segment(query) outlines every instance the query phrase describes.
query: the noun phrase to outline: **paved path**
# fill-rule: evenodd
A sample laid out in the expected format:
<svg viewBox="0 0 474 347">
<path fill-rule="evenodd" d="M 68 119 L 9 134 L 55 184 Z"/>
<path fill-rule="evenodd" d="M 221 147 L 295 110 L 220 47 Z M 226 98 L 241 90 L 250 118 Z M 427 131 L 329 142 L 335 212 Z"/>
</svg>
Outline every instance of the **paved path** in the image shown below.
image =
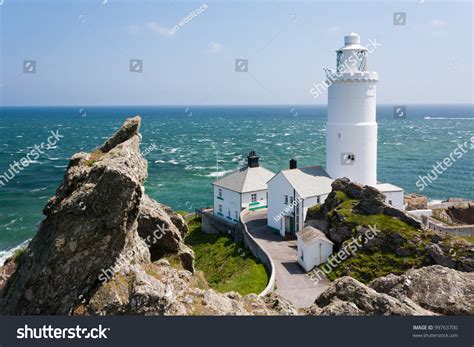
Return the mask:
<svg viewBox="0 0 474 347">
<path fill-rule="evenodd" d="M 267 226 L 267 210 L 258 210 L 250 213 L 243 217 L 249 231 L 261 247 L 265 249 L 273 261 L 275 266 L 276 292 L 293 303 L 297 308 L 307 307 L 311 305 L 314 301 L 329 285 L 330 281 L 325 278 L 316 283 L 309 278 L 297 262 L 296 241 L 285 241 L 281 236 L 270 231 Z"/>
</svg>

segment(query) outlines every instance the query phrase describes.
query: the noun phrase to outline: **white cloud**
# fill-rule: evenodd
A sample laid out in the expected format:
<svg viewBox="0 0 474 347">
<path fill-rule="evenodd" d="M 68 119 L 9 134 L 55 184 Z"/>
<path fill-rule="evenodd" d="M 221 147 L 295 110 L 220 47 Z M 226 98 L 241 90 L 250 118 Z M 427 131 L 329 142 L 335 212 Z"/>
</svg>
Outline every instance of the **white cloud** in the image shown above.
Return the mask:
<svg viewBox="0 0 474 347">
<path fill-rule="evenodd" d="M 208 45 L 208 52 L 214 54 L 220 53 L 223 49 L 224 46 L 220 43 L 216 42 L 210 42 Z"/>
<path fill-rule="evenodd" d="M 159 34 L 160 36 L 168 38 L 172 36 L 170 33 L 170 29 L 161 25 L 157 22 L 148 22 L 147 24 L 146 22 L 146 27 L 152 31 Z"/>
</svg>

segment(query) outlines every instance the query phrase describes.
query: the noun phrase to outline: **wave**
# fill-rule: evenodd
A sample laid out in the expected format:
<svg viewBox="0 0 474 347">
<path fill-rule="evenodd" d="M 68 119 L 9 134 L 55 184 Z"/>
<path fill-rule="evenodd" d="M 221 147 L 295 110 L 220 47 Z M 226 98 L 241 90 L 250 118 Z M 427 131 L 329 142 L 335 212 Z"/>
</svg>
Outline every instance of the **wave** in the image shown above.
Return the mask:
<svg viewBox="0 0 474 347">
<path fill-rule="evenodd" d="M 30 192 L 37 192 L 42 191 L 47 189 L 47 187 L 41 187 L 43 188 L 39 188 L 30 190 Z"/>
<path fill-rule="evenodd" d="M 229 173 L 235 171 L 233 170 L 223 170 L 225 171 L 213 172 L 206 175 L 200 175 L 198 176 L 211 177 L 221 177 Z"/>
<path fill-rule="evenodd" d="M 427 120 L 474 120 L 474 117 L 435 117 L 425 116 L 424 119 Z"/>
<path fill-rule="evenodd" d="M 29 239 L 10 249 L 2 251 L 0 251 L 0 266 L 3 266 L 6 259 L 7 259 L 13 255 L 16 251 L 27 246 L 31 239 Z"/>
</svg>

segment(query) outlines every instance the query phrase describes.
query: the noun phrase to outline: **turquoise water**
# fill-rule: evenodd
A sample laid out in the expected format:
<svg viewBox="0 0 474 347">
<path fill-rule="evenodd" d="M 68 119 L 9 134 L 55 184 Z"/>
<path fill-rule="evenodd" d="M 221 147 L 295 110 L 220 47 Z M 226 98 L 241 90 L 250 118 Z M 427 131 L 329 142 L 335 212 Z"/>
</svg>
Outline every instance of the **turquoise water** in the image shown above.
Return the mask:
<svg viewBox="0 0 474 347">
<path fill-rule="evenodd" d="M 325 132 L 326 108 L 315 106 L 289 106 L 201 107 L 58 107 L 0 108 L 0 174 L 4 173 L 14 160 L 18 161 L 36 145 L 46 142 L 52 131 L 58 131 L 62 139 L 0 189 L 0 262 L 11 249 L 34 235 L 37 223 L 42 220 L 42 209 L 61 181 L 70 156 L 78 151 L 90 151 L 100 144 L 120 126 L 126 117 L 140 114 L 142 118 L 143 150 L 148 147 L 153 150 L 145 156 L 149 163 L 149 177 L 146 183 L 146 190 L 149 195 L 177 210 L 190 210 L 212 204 L 211 183 L 216 178 L 216 160 L 220 174 L 235 170 L 245 162 L 245 155 L 254 148 L 261 157 L 261 164 L 274 171 L 286 168 L 290 158 L 298 159 L 298 166 L 325 165 Z M 416 184 L 419 175 L 426 175 L 436 163 L 449 155 L 459 143 L 467 141 L 474 135 L 474 114 L 472 105 L 444 106 L 408 106 L 408 119 L 393 119 L 393 106 L 378 106 L 377 114 L 379 127 L 378 168 L 378 180 L 402 186 L 407 192 L 418 192 Z M 474 149 L 467 152 L 424 191 L 433 200 L 441 200 L 453 196 L 474 199 L 473 181 Z"/>
</svg>

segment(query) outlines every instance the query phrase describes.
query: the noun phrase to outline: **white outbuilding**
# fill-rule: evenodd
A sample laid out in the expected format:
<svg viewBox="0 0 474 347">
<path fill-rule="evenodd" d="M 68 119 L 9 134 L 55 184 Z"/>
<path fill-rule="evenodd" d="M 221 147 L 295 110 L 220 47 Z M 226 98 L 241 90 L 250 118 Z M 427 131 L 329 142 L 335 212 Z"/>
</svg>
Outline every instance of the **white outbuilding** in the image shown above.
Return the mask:
<svg viewBox="0 0 474 347">
<path fill-rule="evenodd" d="M 299 264 L 303 267 L 306 272 L 311 271 L 314 267 L 326 262 L 328 258 L 333 252 L 333 244 L 325 235 L 322 231 L 311 226 L 307 226 L 300 231 L 296 233 L 297 237 L 297 256 Z"/>
<path fill-rule="evenodd" d="M 375 188 L 381 192 L 385 195 L 385 202 L 389 204 L 398 209 L 403 210 L 405 209 L 404 202 L 404 189 L 389 183 L 379 183 L 375 185 Z"/>
<path fill-rule="evenodd" d="M 255 151 L 250 151 L 248 158 L 248 165 L 227 175 L 220 179 L 212 183 L 213 187 L 213 197 L 214 203 L 213 214 L 231 223 L 238 223 L 241 210 L 248 207 L 251 210 L 261 209 L 267 207 L 267 182 L 276 174 L 271 171 L 259 165 L 259 157 Z"/>
<path fill-rule="evenodd" d="M 295 238 L 294 234 L 303 228 L 307 210 L 312 206 L 323 203 L 332 189 L 331 184 L 333 181 L 322 167 L 316 166 L 297 168 L 297 161 L 292 159 L 290 162 L 290 169 L 279 171 L 268 183 L 268 228 L 286 238 Z"/>
</svg>

